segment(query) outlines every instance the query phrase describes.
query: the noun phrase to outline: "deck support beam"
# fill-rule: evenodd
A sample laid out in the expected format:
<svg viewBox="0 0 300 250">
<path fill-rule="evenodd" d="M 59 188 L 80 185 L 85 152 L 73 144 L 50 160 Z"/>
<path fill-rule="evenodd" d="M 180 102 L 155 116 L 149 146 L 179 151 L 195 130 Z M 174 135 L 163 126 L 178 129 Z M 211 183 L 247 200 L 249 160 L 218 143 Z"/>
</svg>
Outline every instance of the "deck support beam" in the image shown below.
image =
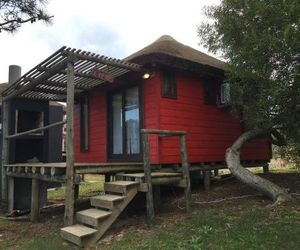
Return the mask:
<svg viewBox="0 0 300 250">
<path fill-rule="evenodd" d="M 154 185 L 153 188 L 154 202 L 154 206 L 156 210 L 160 205 L 161 203 L 161 186 L 159 185 Z"/>
<path fill-rule="evenodd" d="M 264 165 L 263 166 L 263 172 L 264 174 L 268 174 L 269 172 L 269 164 L 268 163 Z"/>
<path fill-rule="evenodd" d="M 12 212 L 14 209 L 14 177 L 7 177 L 8 187 L 8 212 Z"/>
<path fill-rule="evenodd" d="M 208 191 L 210 190 L 210 171 L 203 171 L 203 174 L 204 188 L 207 192 Z"/>
<path fill-rule="evenodd" d="M 32 178 L 32 185 L 31 202 L 31 213 L 30 217 L 32 222 L 37 222 L 39 218 L 39 214 L 40 200 L 40 192 L 39 194 L 40 188 L 40 180 L 36 179 L 37 178 Z"/>
<path fill-rule="evenodd" d="M 74 90 L 75 92 L 74 83 L 74 62 L 70 59 L 67 64 L 67 115 L 66 138 L 66 178 L 65 201 L 65 206 L 64 223 L 66 226 L 73 225 L 74 217 L 74 202 L 75 194 L 74 187 L 75 189 L 74 178 L 74 154 L 73 139 L 74 135 L 73 128 L 73 121 L 74 99 Z"/>
<path fill-rule="evenodd" d="M 143 146 L 143 151 L 144 169 L 145 181 L 148 186 L 148 191 L 146 194 L 147 218 L 149 224 L 152 224 L 154 220 L 154 208 L 152 184 L 151 173 L 150 154 L 150 152 L 148 134 L 142 134 Z"/>
<path fill-rule="evenodd" d="M 182 165 L 182 170 L 183 176 L 186 182 L 185 190 L 184 192 L 186 203 L 186 209 L 187 213 L 190 213 L 191 211 L 191 187 L 190 176 L 188 158 L 187 154 L 186 139 L 186 135 L 184 134 L 185 135 L 180 135 L 180 150 Z"/>
<path fill-rule="evenodd" d="M 1 198 L 3 203 L 7 203 L 8 198 L 7 181 L 6 169 L 5 169 L 4 165 L 7 165 L 9 162 L 9 140 L 6 138 L 9 132 L 9 104 L 8 102 L 3 100 L 2 103 L 2 157 L 1 178 Z"/>
</svg>

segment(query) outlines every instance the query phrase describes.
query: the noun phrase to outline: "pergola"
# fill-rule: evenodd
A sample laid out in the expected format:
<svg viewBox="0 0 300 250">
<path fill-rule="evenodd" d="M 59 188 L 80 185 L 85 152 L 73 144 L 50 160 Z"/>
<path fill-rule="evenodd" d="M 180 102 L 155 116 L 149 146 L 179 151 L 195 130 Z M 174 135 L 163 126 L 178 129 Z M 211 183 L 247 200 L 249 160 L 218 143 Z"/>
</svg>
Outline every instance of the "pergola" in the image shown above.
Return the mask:
<svg viewBox="0 0 300 250">
<path fill-rule="evenodd" d="M 3 99 L 2 107 L 3 117 L 2 134 L 3 132 L 2 157 L 2 166 L 9 164 L 9 139 L 31 133 L 33 130 L 11 135 L 8 134 L 8 101 L 14 98 L 21 98 L 48 101 L 61 101 L 67 103 L 67 120 L 59 122 L 35 129 L 34 131 L 39 131 L 44 130 L 66 123 L 66 180 L 65 203 L 65 224 L 69 225 L 73 224 L 74 204 L 74 159 L 73 136 L 73 118 L 74 98 L 75 94 L 92 89 L 106 82 L 113 82 L 115 78 L 132 71 L 140 71 L 141 69 L 139 65 L 116 59 L 110 58 L 89 52 L 65 47 L 62 47 L 11 85 L 2 93 Z M 2 169 L 2 200 L 8 201 L 8 180 L 3 166 Z M 34 178 L 31 183 L 36 186 Z"/>
</svg>

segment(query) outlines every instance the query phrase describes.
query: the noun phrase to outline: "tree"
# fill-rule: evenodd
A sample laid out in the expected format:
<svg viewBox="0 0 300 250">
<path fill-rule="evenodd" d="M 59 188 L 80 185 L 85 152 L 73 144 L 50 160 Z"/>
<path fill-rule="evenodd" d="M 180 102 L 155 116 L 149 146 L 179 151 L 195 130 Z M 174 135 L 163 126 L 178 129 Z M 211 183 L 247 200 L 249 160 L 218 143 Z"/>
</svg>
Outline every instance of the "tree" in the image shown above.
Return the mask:
<svg viewBox="0 0 300 250">
<path fill-rule="evenodd" d="M 240 150 L 243 144 L 249 140 L 259 136 L 268 137 L 272 143 L 283 147 L 287 141 L 292 149 L 299 150 L 300 140 L 300 16 L 300 2 L 296 0 L 274 0 L 270 1 L 260 0 L 222 0 L 220 5 L 206 7 L 205 13 L 208 18 L 207 22 L 201 24 L 198 29 L 198 34 L 203 44 L 212 52 L 220 52 L 227 62 L 226 81 L 230 82 L 231 94 L 231 104 L 234 111 L 241 113 L 247 130 L 226 152 L 226 161 L 231 171 L 238 179 L 263 192 L 277 202 L 287 200 L 291 198 L 286 191 L 272 183 L 252 174 L 240 165 Z"/>
<path fill-rule="evenodd" d="M 47 4 L 47 0 L 0 0 L 0 31 L 13 32 L 19 29 L 23 23 L 31 22 L 32 23 L 38 20 L 41 20 L 47 23 L 50 23 L 53 16 L 50 16 L 44 9 L 45 5 Z"/>
</svg>

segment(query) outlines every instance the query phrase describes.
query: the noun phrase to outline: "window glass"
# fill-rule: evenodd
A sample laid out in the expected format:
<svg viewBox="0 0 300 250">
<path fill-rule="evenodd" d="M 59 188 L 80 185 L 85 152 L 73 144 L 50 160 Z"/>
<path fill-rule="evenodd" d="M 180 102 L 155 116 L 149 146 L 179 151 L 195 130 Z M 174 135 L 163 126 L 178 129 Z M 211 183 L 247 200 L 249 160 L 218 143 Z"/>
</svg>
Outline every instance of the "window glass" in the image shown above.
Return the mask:
<svg viewBox="0 0 300 250">
<path fill-rule="evenodd" d="M 162 92 L 162 97 L 169 98 L 173 98 L 173 99 L 177 98 L 176 80 L 175 73 L 171 71 L 166 71 L 162 73 L 162 80 L 161 84 Z"/>
<path fill-rule="evenodd" d="M 125 104 L 124 109 L 125 113 L 126 133 L 126 140 L 127 154 L 136 154 L 140 153 L 140 132 L 139 103 L 139 96 L 138 87 L 137 87 L 129 89 L 125 93 Z"/>
<path fill-rule="evenodd" d="M 81 115 L 80 119 L 81 141 L 80 139 L 81 145 L 81 150 L 83 151 L 87 151 L 89 148 L 89 142 L 88 137 L 89 137 L 88 133 L 89 119 L 88 111 L 89 113 L 89 101 L 88 94 L 84 94 L 83 96 L 82 94 L 80 105 L 81 103 L 80 112 L 81 112 L 80 117 Z"/>
</svg>

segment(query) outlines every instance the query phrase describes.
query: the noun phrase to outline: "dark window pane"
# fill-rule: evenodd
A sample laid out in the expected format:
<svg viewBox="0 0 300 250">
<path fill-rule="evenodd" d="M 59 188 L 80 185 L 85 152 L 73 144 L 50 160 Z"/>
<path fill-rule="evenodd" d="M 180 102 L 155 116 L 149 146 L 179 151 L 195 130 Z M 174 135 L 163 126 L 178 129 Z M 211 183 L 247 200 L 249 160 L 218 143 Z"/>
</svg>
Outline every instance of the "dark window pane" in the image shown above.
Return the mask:
<svg viewBox="0 0 300 250">
<path fill-rule="evenodd" d="M 215 105 L 216 103 L 216 99 L 215 92 L 214 83 L 212 79 L 205 79 L 203 80 L 204 94 L 204 103 L 210 105 Z"/>
<path fill-rule="evenodd" d="M 113 129 L 112 133 L 113 139 L 113 154 L 123 154 L 123 121 L 122 123 L 123 117 L 123 108 L 122 106 L 123 98 L 121 93 L 117 93 L 119 94 L 114 94 L 112 97 L 112 115 Z"/>
<path fill-rule="evenodd" d="M 80 138 L 81 150 L 83 151 L 87 151 L 89 148 L 89 142 L 88 138 L 89 138 L 88 134 L 89 120 L 89 114 L 88 116 L 89 108 L 89 99 L 87 94 L 83 94 L 85 95 L 82 95 L 80 105 Z"/>
<path fill-rule="evenodd" d="M 166 71 L 162 73 L 162 84 L 161 82 L 162 88 L 162 97 L 169 98 L 177 98 L 176 80 L 175 73 L 171 71 Z"/>
</svg>

